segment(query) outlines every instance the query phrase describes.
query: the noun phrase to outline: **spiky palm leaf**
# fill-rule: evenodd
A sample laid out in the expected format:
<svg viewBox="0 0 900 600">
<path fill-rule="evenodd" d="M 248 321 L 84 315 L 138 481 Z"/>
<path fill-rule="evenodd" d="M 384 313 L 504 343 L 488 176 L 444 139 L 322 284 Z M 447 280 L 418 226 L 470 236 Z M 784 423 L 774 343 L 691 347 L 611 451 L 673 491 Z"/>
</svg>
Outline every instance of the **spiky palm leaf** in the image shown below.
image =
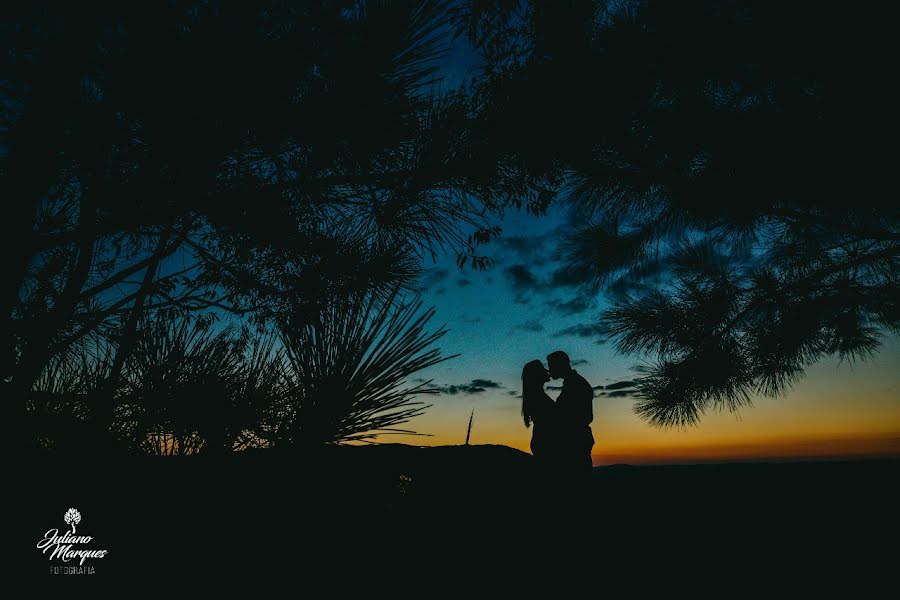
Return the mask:
<svg viewBox="0 0 900 600">
<path fill-rule="evenodd" d="M 93 442 L 97 432 L 91 429 L 89 420 L 93 406 L 108 377 L 113 354 L 109 343 L 97 336 L 56 356 L 43 371 L 35 383 L 26 403 L 26 412 L 31 439 L 37 442 L 39 448 L 63 452 L 77 449 L 84 450 Z"/>
<path fill-rule="evenodd" d="M 406 383 L 413 374 L 449 358 L 440 356 L 440 350 L 431 346 L 447 332 L 443 327 L 430 333 L 426 328 L 434 313 L 433 309 L 421 311 L 421 301 L 392 298 L 385 302 L 370 294 L 344 300 L 336 300 L 323 310 L 314 322 L 303 321 L 297 328 L 286 327 L 282 332 L 281 340 L 285 350 L 284 395 L 276 412 L 275 443 L 297 445 L 369 441 L 384 433 L 410 432 L 396 427 L 423 413 L 427 406 L 416 399 L 419 395 L 437 392 L 426 382 L 411 386 Z"/>
<path fill-rule="evenodd" d="M 135 447 L 151 453 L 180 454 L 198 452 L 213 437 L 219 447 L 226 443 L 230 404 L 241 384 L 245 340 L 237 336 L 232 326 L 216 327 L 203 319 L 161 315 L 157 319 L 143 323 L 137 345 L 126 365 L 117 413 L 118 434 L 127 436 Z"/>
</svg>

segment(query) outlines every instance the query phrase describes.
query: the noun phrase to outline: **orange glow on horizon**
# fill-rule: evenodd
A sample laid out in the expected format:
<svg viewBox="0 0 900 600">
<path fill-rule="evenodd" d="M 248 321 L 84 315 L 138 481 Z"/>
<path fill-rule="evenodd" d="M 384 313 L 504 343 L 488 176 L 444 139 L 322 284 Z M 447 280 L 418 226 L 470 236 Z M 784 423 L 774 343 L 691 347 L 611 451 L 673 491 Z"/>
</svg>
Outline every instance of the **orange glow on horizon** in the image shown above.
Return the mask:
<svg viewBox="0 0 900 600">
<path fill-rule="evenodd" d="M 900 458 L 900 436 L 894 435 L 877 436 L 785 438 L 779 438 L 739 443 L 713 443 L 701 445 L 668 446 L 594 448 L 592 458 L 595 466 L 615 464 L 653 464 L 748 461 L 885 458 Z"/>
<path fill-rule="evenodd" d="M 844 459 L 873 458 L 900 458 L 900 372 L 895 368 L 900 362 L 900 344 L 895 339 L 875 361 L 853 364 L 826 361 L 810 368 L 805 378 L 782 398 L 757 397 L 738 414 L 710 409 L 696 426 L 680 430 L 659 429 L 643 421 L 634 413 L 632 400 L 625 398 L 594 397 L 592 429 L 595 441 L 592 456 L 595 465 L 688 463 L 705 462 Z M 470 410 L 475 410 L 471 443 L 476 444 L 501 444 L 529 452 L 531 430 L 525 427 L 520 415 L 520 400 L 501 390 L 471 396 L 441 397 L 428 412 L 411 423 L 412 428 L 431 437 L 399 436 L 381 440 L 420 445 L 456 445 L 464 442 Z M 597 373 L 592 377 L 601 382 L 602 375 Z"/>
<path fill-rule="evenodd" d="M 815 460 L 838 460 L 876 458 L 900 458 L 900 435 L 886 435 L 884 436 L 780 438 L 741 443 L 714 443 L 691 445 L 607 446 L 595 445 L 592 454 L 594 467 L 618 464 L 642 465 L 715 462 Z M 530 453 L 528 439 L 501 439 L 483 443 L 504 445 Z M 428 446 L 443 445 L 434 441 L 424 442 L 419 443 L 414 445 Z"/>
</svg>

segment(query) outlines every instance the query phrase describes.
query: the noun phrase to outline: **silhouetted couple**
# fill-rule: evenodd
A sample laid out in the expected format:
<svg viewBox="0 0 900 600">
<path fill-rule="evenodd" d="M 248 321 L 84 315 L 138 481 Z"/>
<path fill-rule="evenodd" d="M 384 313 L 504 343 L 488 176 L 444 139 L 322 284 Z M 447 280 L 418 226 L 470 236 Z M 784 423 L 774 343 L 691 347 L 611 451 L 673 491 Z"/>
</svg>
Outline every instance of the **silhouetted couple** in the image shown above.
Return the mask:
<svg viewBox="0 0 900 600">
<path fill-rule="evenodd" d="M 590 426 L 593 419 L 592 403 L 593 391 L 591 386 L 570 364 L 569 358 L 565 352 L 557 351 L 547 356 L 548 369 L 538 359 L 527 363 L 523 369 L 522 414 L 526 427 L 533 425 L 531 450 L 537 461 L 544 482 L 553 491 L 581 494 L 588 489 L 592 467 L 591 452 L 594 441 Z M 563 383 L 560 394 L 555 401 L 544 391 L 544 384 L 551 379 L 562 379 Z"/>
</svg>

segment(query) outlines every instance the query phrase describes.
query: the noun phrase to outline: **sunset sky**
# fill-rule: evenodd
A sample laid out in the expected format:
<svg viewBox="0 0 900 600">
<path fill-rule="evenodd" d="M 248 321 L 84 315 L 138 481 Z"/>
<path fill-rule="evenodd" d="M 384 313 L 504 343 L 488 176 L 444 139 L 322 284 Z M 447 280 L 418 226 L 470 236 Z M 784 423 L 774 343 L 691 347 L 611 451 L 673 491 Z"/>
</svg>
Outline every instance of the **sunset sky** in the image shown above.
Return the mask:
<svg viewBox="0 0 900 600">
<path fill-rule="evenodd" d="M 876 360 L 851 365 L 834 359 L 815 365 L 792 391 L 780 399 L 760 397 L 739 415 L 728 413 L 709 413 L 698 427 L 680 431 L 655 429 L 638 418 L 632 410 L 633 400 L 624 384 L 635 377 L 632 368 L 642 357 L 618 355 L 609 344 L 599 342 L 592 325 L 609 298 L 587 294 L 553 277 L 559 265 L 556 255 L 558 241 L 568 227 L 565 209 L 558 208 L 545 218 L 512 213 L 502 221 L 503 236 L 484 250 L 497 261 L 488 271 L 457 270 L 452 256 L 441 257 L 423 280 L 423 302 L 436 308 L 435 325 L 445 324 L 450 331 L 439 343 L 445 355 L 461 355 L 424 372 L 444 392 L 425 398 L 433 405 L 426 414 L 410 424 L 413 429 L 430 437 L 398 436 L 382 440 L 428 445 L 464 443 L 470 410 L 475 410 L 472 444 L 506 444 L 527 451 L 532 431 L 524 427 L 520 414 L 520 375 L 523 364 L 559 348 L 568 353 L 579 371 L 593 386 L 618 384 L 614 393 L 594 397 L 594 461 L 596 465 L 739 460 L 881 456 L 900 456 L 900 340 L 888 336 Z M 547 388 L 553 398 L 559 391 Z"/>
<path fill-rule="evenodd" d="M 424 372 L 444 392 L 423 398 L 433 405 L 426 414 L 410 423 L 411 428 L 430 437 L 396 436 L 382 440 L 427 445 L 464 443 L 470 411 L 475 410 L 471 444 L 505 444 L 528 451 L 531 432 L 520 419 L 520 370 L 525 363 L 559 349 L 567 351 L 577 370 L 594 386 L 611 386 L 618 389 L 595 393 L 593 431 L 596 442 L 593 451 L 594 465 L 717 461 L 900 456 L 900 338 L 888 335 L 875 360 L 851 365 L 836 358 L 814 365 L 794 388 L 781 398 L 760 397 L 740 413 L 708 413 L 697 427 L 685 430 L 661 430 L 636 417 L 626 383 L 632 381 L 642 357 L 618 355 L 609 343 L 599 343 L 596 332 L 597 316 L 616 295 L 597 296 L 571 286 L 559 274 L 558 243 L 572 225 L 567 210 L 559 205 L 543 218 L 514 212 L 495 224 L 503 228 L 502 236 L 483 251 L 497 261 L 488 271 L 457 270 L 453 254 L 437 258 L 422 282 L 424 305 L 436 307 L 435 325 L 445 324 L 450 331 L 439 343 L 445 355 L 461 355 Z M 457 38 L 441 69 L 445 87 L 459 86 L 480 64 L 465 39 Z M 547 386 L 552 398 L 559 392 L 548 387 L 561 384 L 552 381 Z"/>
</svg>

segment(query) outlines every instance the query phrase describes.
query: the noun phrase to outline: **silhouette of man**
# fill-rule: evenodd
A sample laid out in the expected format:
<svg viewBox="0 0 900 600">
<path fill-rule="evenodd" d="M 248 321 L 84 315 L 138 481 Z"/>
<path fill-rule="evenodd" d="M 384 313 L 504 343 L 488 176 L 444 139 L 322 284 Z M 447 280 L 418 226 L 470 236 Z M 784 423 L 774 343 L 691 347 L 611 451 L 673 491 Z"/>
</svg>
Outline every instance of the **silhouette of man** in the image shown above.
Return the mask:
<svg viewBox="0 0 900 600">
<path fill-rule="evenodd" d="M 555 351 L 547 356 L 549 375 L 552 379 L 563 379 L 562 389 L 556 401 L 555 411 L 557 422 L 557 454 L 561 473 L 568 482 L 578 487 L 589 483 L 592 466 L 591 451 L 594 441 L 590 427 L 593 417 L 592 405 L 593 395 L 592 387 L 576 370 L 571 367 L 568 355 L 562 351 Z"/>
</svg>

